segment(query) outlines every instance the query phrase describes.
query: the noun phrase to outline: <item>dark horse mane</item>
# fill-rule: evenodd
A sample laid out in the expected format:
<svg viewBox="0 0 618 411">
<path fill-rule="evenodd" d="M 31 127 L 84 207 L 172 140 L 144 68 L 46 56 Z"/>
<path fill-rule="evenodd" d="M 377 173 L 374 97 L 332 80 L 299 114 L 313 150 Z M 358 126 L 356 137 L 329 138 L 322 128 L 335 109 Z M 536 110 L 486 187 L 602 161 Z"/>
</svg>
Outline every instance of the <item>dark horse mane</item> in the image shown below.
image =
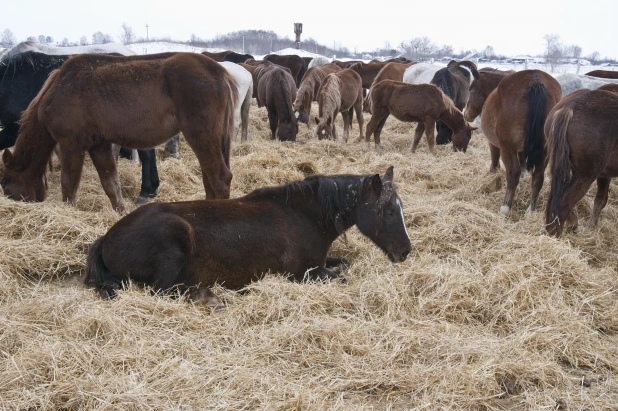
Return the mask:
<svg viewBox="0 0 618 411">
<path fill-rule="evenodd" d="M 261 188 L 256 190 L 243 198 L 249 200 L 265 198 L 282 197 L 286 198 L 286 203 L 299 196 L 298 202 L 307 203 L 307 199 L 316 198 L 323 226 L 333 224 L 340 234 L 354 224 L 352 211 L 360 204 L 363 193 L 363 187 L 374 175 L 359 176 L 346 174 L 338 175 L 325 175 L 318 174 L 309 176 L 302 180 L 296 181 L 281 185 Z M 381 215 L 382 208 L 390 199 L 395 188 L 392 182 L 383 181 L 381 195 L 377 204 L 378 208 L 378 214 Z"/>
<path fill-rule="evenodd" d="M 434 78 L 434 84 L 444 92 L 450 99 L 454 98 L 453 91 L 453 78 L 448 68 L 446 69 L 439 70 L 436 74 Z"/>
</svg>

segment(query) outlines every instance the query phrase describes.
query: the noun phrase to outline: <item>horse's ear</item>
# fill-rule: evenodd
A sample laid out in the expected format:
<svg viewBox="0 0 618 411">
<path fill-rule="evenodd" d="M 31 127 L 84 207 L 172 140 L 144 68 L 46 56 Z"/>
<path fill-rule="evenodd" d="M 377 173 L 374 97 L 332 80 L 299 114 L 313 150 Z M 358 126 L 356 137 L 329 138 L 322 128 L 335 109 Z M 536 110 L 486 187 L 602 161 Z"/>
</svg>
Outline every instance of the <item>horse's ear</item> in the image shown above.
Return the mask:
<svg viewBox="0 0 618 411">
<path fill-rule="evenodd" d="M 390 166 L 387 170 L 383 178 L 385 182 L 393 182 L 394 172 L 393 174 L 394 167 L 392 166 Z"/>
<path fill-rule="evenodd" d="M 6 169 L 8 169 L 12 168 L 13 164 L 13 157 L 11 152 L 9 149 L 5 149 L 3 153 L 3 162 Z"/>
<path fill-rule="evenodd" d="M 382 188 L 382 181 L 379 175 L 380 174 L 375 174 L 371 179 L 371 188 L 372 190 L 376 195 L 378 197 L 380 196 Z"/>
<path fill-rule="evenodd" d="M 478 80 L 480 77 L 480 75 L 477 69 L 472 68 L 471 71 L 474 78 Z"/>
<path fill-rule="evenodd" d="M 454 60 L 451 60 L 447 65 L 447 67 L 449 67 L 453 66 L 458 65 L 458 62 Z"/>
<path fill-rule="evenodd" d="M 319 121 L 318 117 L 314 117 L 314 118 L 316 125 L 319 125 Z"/>
</svg>

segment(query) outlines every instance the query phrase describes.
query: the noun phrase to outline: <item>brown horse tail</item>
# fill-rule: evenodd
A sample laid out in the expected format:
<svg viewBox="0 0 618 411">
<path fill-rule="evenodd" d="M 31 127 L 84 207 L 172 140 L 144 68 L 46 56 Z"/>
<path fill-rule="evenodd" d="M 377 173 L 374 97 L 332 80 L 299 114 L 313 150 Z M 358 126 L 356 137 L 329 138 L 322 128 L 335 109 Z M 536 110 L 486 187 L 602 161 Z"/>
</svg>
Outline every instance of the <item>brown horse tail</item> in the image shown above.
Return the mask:
<svg viewBox="0 0 618 411">
<path fill-rule="evenodd" d="M 227 104 L 223 128 L 223 132 L 221 138 L 221 147 L 226 166 L 230 168 L 230 161 L 231 143 L 234 137 L 235 125 L 234 117 L 235 115 L 235 109 L 239 101 L 239 88 L 237 83 L 233 77 L 229 75 L 226 83 L 229 89 L 230 96 L 227 100 Z"/>
<path fill-rule="evenodd" d="M 545 85 L 541 82 L 533 82 L 526 91 L 529 107 L 527 120 L 523 154 L 526 159 L 526 169 L 529 171 L 536 167 L 543 167 L 544 159 L 544 132 L 545 110 L 547 99 L 547 91 Z"/>
<path fill-rule="evenodd" d="M 570 149 L 567 140 L 567 131 L 570 123 L 573 117 L 573 112 L 572 108 L 564 107 L 554 113 L 550 121 L 547 137 L 548 151 L 550 162 L 550 170 L 552 178 L 550 192 L 545 212 L 546 224 L 550 224 L 554 221 L 558 214 L 558 209 L 565 190 L 571 182 L 572 174 L 572 164 L 570 160 Z"/>
</svg>

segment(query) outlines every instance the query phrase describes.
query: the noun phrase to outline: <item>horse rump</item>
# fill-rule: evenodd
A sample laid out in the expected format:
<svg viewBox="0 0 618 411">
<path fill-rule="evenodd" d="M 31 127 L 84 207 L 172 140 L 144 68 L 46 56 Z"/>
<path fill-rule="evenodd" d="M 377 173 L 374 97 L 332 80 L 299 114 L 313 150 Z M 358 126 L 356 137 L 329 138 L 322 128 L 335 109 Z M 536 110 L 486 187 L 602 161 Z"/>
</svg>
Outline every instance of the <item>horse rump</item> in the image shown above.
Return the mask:
<svg viewBox="0 0 618 411">
<path fill-rule="evenodd" d="M 103 260 L 103 243 L 105 239 L 105 236 L 101 236 L 90 246 L 88 254 L 87 263 L 86 276 L 83 282 L 88 286 L 94 286 L 102 297 L 108 299 L 114 298 L 116 294 L 115 290 L 120 288 L 120 284 L 114 280 Z"/>
</svg>

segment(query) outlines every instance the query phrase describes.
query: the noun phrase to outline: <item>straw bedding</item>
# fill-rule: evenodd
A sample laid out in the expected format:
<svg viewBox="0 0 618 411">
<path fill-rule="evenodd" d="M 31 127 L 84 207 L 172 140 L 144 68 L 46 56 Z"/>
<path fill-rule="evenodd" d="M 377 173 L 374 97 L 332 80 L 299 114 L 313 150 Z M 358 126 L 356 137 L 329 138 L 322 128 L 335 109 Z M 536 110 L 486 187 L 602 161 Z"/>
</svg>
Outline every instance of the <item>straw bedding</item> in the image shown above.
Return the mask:
<svg viewBox="0 0 618 411">
<path fill-rule="evenodd" d="M 24 204 L 0 197 L 0 409 L 468 409 L 615 409 L 618 405 L 618 290 L 616 232 L 618 191 L 612 184 L 609 202 L 595 230 L 582 227 L 591 210 L 594 188 L 577 207 L 581 227 L 558 240 L 545 236 L 541 211 L 524 217 L 530 196 L 529 176 L 520 182 L 510 218 L 497 213 L 504 194 L 504 171 L 489 176 L 489 151 L 482 135 L 474 136 L 467 154 L 450 152 L 450 147 L 439 147 L 435 158 L 428 153 L 425 139 L 414 156 L 408 152 L 414 125 L 390 119 L 382 132 L 384 153 L 366 152 L 352 140 L 359 134 L 355 125 L 349 143 L 320 141 L 303 124 L 296 143 L 270 142 L 266 110 L 253 107 L 248 144 L 234 142 L 232 160 L 232 197 L 236 197 L 262 186 L 288 182 L 312 173 L 382 173 L 392 164 L 413 246 L 412 255 L 402 264 L 393 264 L 354 228 L 333 244 L 333 255 L 346 257 L 353 265 L 346 274 L 349 283 L 294 284 L 273 272 L 239 294 L 219 287 L 215 290 L 228 306 L 219 314 L 171 296 L 152 295 L 149 290 L 133 284 L 114 301 L 104 301 L 82 285 L 87 246 L 118 220 L 88 160 L 74 207 L 60 202 L 59 165 L 51 172 L 49 198 L 41 204 Z M 200 199 L 205 196 L 199 168 L 192 151 L 183 143 L 180 160 L 167 158 L 159 148 L 161 185 L 157 201 Z M 121 159 L 118 165 L 126 200 L 133 201 L 139 193 L 139 167 Z M 547 201 L 547 180 L 539 204 Z"/>
</svg>

